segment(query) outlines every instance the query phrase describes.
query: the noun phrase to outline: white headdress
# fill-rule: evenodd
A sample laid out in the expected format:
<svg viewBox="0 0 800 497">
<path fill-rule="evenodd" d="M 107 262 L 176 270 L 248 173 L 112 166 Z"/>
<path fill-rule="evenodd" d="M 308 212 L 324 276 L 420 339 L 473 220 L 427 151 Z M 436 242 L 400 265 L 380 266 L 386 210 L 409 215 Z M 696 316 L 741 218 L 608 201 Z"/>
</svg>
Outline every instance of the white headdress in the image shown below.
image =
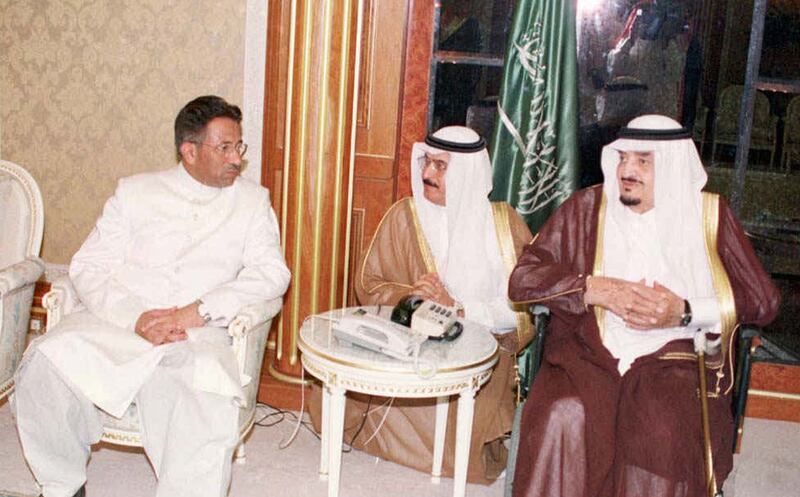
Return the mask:
<svg viewBox="0 0 800 497">
<path fill-rule="evenodd" d="M 605 178 L 603 188 L 608 203 L 604 242 L 605 265 L 604 274 L 608 276 L 618 276 L 624 272 L 626 262 L 625 253 L 641 234 L 636 232 L 630 221 L 631 211 L 619 201 L 620 194 L 616 172 L 619 161 L 619 151 L 652 151 L 654 155 L 654 212 L 658 246 L 662 256 L 659 282 L 684 298 L 714 295 L 710 269 L 706 253 L 703 228 L 701 191 L 707 181 L 707 175 L 688 131 L 671 118 L 658 115 L 645 115 L 634 119 L 620 131 L 620 138 L 605 147 L 602 153 L 602 167 Z"/>
<path fill-rule="evenodd" d="M 427 138 L 425 143 L 415 143 L 412 150 L 412 190 L 421 226 L 433 253 L 439 275 L 452 297 L 460 301 L 489 300 L 505 293 L 508 275 L 501 258 L 495 231 L 492 211 L 488 196 L 492 188 L 491 163 L 482 138 L 473 130 L 460 126 L 450 126 L 441 129 Z M 446 206 L 439 206 L 427 200 L 423 193 L 422 170 L 425 152 L 439 153 L 447 150 L 451 155 L 446 174 Z"/>
</svg>

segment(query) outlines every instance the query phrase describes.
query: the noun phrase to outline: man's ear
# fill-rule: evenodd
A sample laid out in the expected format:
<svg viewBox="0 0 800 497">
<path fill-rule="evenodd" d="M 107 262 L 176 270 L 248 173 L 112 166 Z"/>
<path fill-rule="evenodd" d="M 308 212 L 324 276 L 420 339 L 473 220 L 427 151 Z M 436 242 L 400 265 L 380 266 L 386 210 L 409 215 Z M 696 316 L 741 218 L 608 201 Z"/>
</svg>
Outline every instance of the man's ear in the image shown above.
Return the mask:
<svg viewBox="0 0 800 497">
<path fill-rule="evenodd" d="M 194 163 L 196 159 L 197 149 L 196 145 L 193 143 L 188 141 L 184 141 L 180 146 L 181 157 L 183 162 L 190 165 Z"/>
</svg>

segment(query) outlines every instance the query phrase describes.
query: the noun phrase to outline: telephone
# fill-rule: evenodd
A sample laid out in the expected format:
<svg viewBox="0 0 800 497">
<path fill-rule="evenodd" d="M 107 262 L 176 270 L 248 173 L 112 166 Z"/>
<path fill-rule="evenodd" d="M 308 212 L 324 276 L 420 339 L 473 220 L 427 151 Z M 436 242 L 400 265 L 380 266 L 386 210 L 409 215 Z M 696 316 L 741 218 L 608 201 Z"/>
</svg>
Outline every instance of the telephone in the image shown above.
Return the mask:
<svg viewBox="0 0 800 497">
<path fill-rule="evenodd" d="M 346 315 L 332 324 L 333 334 L 340 340 L 372 350 L 400 359 L 407 359 L 418 355 L 420 346 L 429 337 L 424 334 L 418 333 L 406 327 L 375 315 L 367 314 L 363 309 L 359 309 L 354 314 Z"/>
<path fill-rule="evenodd" d="M 392 313 L 391 318 L 393 322 L 403 325 L 434 340 L 453 340 L 461 334 L 463 326 L 457 319 L 457 310 L 437 303 L 433 301 L 425 300 L 417 295 L 408 295 L 399 301 Z"/>
<path fill-rule="evenodd" d="M 454 308 L 447 307 L 432 301 L 424 301 L 412 315 L 411 328 L 430 337 L 438 338 L 445 334 L 455 324 L 457 316 L 457 310 Z"/>
</svg>

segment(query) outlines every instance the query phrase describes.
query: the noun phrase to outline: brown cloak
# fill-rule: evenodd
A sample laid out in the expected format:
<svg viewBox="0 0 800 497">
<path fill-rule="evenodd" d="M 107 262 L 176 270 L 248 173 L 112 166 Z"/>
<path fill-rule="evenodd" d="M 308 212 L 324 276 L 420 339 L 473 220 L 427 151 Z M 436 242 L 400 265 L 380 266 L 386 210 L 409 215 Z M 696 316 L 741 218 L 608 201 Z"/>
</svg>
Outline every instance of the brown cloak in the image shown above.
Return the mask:
<svg viewBox="0 0 800 497">
<path fill-rule="evenodd" d="M 412 198 L 405 198 L 394 204 L 383 218 L 356 271 L 355 290 L 362 305 L 394 305 L 403 297 L 411 293 L 413 283 L 426 273 L 436 270 L 416 215 Z M 394 399 L 384 424 L 369 443 L 364 444 L 375 432 L 385 412 L 385 408 L 378 408 L 389 399 L 347 392 L 344 440 L 356 448 L 385 459 L 430 473 L 433 457 L 435 399 Z M 467 480 L 473 483 L 490 483 L 505 469 L 507 453 L 500 440 L 511 430 L 514 413 L 514 374 L 515 352 L 531 340 L 532 330 L 527 314 L 521 311 L 518 315 L 519 330 L 502 340 L 500 358 L 491 378 L 476 394 Z M 497 233 L 486 236 L 497 236 L 503 258 L 510 271 L 523 248 L 532 238 L 528 227 L 509 204 L 499 202 L 492 205 Z M 453 397 L 449 409 L 442 472 L 442 476 L 453 476 L 457 402 Z M 321 420 L 321 389 L 316 385 L 309 400 L 309 410 L 314 427 L 319 431 Z M 364 418 L 368 408 L 371 413 Z"/>
</svg>

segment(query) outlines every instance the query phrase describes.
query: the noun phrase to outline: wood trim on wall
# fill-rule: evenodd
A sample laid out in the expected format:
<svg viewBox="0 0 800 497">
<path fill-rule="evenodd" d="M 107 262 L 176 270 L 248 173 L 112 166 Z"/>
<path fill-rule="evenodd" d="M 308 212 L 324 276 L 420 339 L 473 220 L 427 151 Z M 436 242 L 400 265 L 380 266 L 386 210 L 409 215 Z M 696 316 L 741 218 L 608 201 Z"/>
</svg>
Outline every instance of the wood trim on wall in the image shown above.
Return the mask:
<svg viewBox="0 0 800 497">
<path fill-rule="evenodd" d="M 377 24 L 375 21 L 375 14 L 376 3 L 380 0 L 364 0 L 365 4 L 365 11 L 363 29 L 361 65 L 360 69 L 361 73 L 359 78 L 361 83 L 358 90 L 358 100 L 357 127 L 369 128 L 371 111 L 372 93 L 372 85 L 368 84 L 373 76 L 374 66 L 374 56 L 375 38 L 377 35 Z"/>
<path fill-rule="evenodd" d="M 293 272 L 293 278 L 281 318 L 269 337 L 275 348 L 262 375 L 261 399 L 269 396 L 273 403 L 289 405 L 300 390 L 297 386 L 278 385 L 275 380 L 298 374 L 299 367 L 289 335 L 299 318 L 327 307 L 321 300 L 329 299 L 338 306 L 356 303 L 351 283 L 356 265 L 384 213 L 398 197 L 410 195 L 410 155 L 412 143 L 423 139 L 427 130 L 428 97 L 433 30 L 434 3 L 426 0 L 360 0 L 362 23 L 359 30 L 352 25 L 354 35 L 360 30 L 359 65 L 350 59 L 350 70 L 359 83 L 341 102 L 332 103 L 322 95 L 324 88 L 316 82 L 304 89 L 301 83 L 307 79 L 297 66 L 290 66 L 290 58 L 313 62 L 308 71 L 316 72 L 316 52 L 299 52 L 308 42 L 301 35 L 308 29 L 300 20 L 311 19 L 303 0 L 268 0 L 267 60 L 264 113 L 264 150 L 261 182 L 271 190 L 276 213 L 280 219 L 287 261 Z M 328 122 L 318 109 L 333 105 L 331 112 L 353 98 L 357 103 L 351 117 L 355 125 L 354 159 L 352 169 L 334 173 L 335 156 L 325 156 L 323 165 L 317 164 L 316 155 L 302 154 L 300 150 L 314 145 L 297 137 L 319 130 L 313 123 Z M 322 197 L 311 195 L 317 188 L 330 192 L 332 180 L 341 182 L 342 200 L 350 194 L 348 212 L 342 209 L 340 216 L 349 218 L 347 230 L 341 230 L 337 252 L 343 263 L 334 270 L 320 270 L 320 280 L 307 265 L 316 258 L 309 252 L 318 238 L 327 240 L 326 230 L 332 223 L 324 222 L 321 236 L 312 236 L 317 229 L 310 220 L 329 219 L 332 211 L 328 203 L 314 210 Z M 317 187 L 307 184 L 318 175 L 329 177 Z M 312 97 L 306 105 L 297 104 L 304 91 Z M 297 6 L 296 19 L 290 15 L 292 4 Z M 335 40 L 332 46 L 334 54 L 341 48 Z M 304 297 L 298 301 L 298 290 L 303 287 Z M 296 40 L 293 58 L 291 37 Z M 280 373 L 271 378 L 269 371 Z M 353 146 L 345 142 L 344 149 Z"/>
<path fill-rule="evenodd" d="M 777 364 L 762 362 L 755 362 L 752 367 L 747 402 L 745 415 L 749 417 L 776 420 L 800 422 L 800 380 L 800 365 Z"/>
<path fill-rule="evenodd" d="M 275 182 L 275 178 L 280 178 L 283 162 L 284 115 L 286 111 L 285 86 L 287 70 L 290 0 L 269 0 L 267 15 L 267 43 L 266 58 L 263 139 L 262 168 L 261 183 L 273 192 L 273 197 L 280 191 L 282 186 L 280 182 Z M 280 217 L 281 204 L 273 198 L 273 205 L 276 211 L 276 215 Z"/>
<path fill-rule="evenodd" d="M 428 0 L 409 0 L 408 18 L 405 43 L 404 70 L 402 80 L 401 100 L 399 106 L 401 111 L 398 141 L 399 145 L 398 160 L 396 164 L 395 199 L 411 195 L 410 178 L 410 167 L 411 151 L 413 143 L 424 139 L 427 132 L 430 74 L 433 45 L 433 22 L 435 2 Z"/>
</svg>

